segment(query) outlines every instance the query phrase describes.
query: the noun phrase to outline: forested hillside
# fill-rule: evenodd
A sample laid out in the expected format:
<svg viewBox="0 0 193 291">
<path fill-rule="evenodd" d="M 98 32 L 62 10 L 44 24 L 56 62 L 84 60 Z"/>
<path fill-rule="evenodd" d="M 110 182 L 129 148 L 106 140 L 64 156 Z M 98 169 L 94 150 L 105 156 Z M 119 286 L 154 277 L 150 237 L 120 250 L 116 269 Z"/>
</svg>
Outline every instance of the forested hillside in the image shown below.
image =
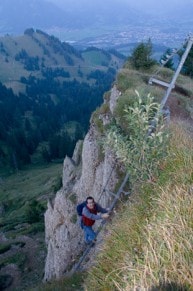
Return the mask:
<svg viewBox="0 0 193 291">
<path fill-rule="evenodd" d="M 54 159 L 63 158 L 66 154 L 71 156 L 74 147 L 77 140 L 83 137 L 88 125 L 91 113 L 101 104 L 103 93 L 109 89 L 115 77 L 117 69 L 122 65 L 124 58 L 123 56 L 114 51 L 108 52 L 94 48 L 88 49 L 82 52 L 77 51 L 67 43 L 63 43 L 56 38 L 45 33 L 39 30 L 27 29 L 23 36 L 15 37 L 5 36 L 0 39 L 0 59 L 1 63 L 0 76 L 0 108 L 1 112 L 0 119 L 0 167 L 9 167 L 17 169 L 28 163 L 36 163 L 49 162 Z"/>
</svg>

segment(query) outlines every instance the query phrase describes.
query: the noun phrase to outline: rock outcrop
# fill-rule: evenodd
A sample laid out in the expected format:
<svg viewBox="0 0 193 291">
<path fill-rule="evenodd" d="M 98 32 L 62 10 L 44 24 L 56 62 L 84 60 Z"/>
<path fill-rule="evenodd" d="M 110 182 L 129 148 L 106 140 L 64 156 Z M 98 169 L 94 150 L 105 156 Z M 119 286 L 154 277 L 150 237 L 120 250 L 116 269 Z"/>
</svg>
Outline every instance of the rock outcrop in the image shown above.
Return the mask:
<svg viewBox="0 0 193 291">
<path fill-rule="evenodd" d="M 45 275 L 44 280 L 48 281 L 52 279 L 61 277 L 73 264 L 77 256 L 80 252 L 83 246 L 83 233 L 77 220 L 76 207 L 77 203 L 84 201 L 86 197 L 90 195 L 104 207 L 108 207 L 112 199 L 104 188 L 113 191 L 118 181 L 118 176 L 116 170 L 114 157 L 110 149 L 106 149 L 103 153 L 101 143 L 101 135 L 98 131 L 94 123 L 91 123 L 90 129 L 83 142 L 79 141 L 77 144 L 72 158 L 66 157 L 64 161 L 63 172 L 63 186 L 61 190 L 57 192 L 54 201 L 49 201 L 47 210 L 45 214 L 45 228 L 47 248 L 47 255 L 45 267 Z M 113 113 L 120 92 L 114 87 L 112 87 L 109 103 L 109 112 L 100 115 L 99 118 L 105 123 L 109 120 Z"/>
</svg>

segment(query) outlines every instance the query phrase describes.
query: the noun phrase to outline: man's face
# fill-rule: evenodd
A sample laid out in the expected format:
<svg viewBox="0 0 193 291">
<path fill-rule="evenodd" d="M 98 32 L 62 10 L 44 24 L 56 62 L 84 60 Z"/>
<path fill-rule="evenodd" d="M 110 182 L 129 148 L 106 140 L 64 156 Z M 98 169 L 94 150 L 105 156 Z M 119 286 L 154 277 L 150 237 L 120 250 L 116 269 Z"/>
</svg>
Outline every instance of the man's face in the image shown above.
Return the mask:
<svg viewBox="0 0 193 291">
<path fill-rule="evenodd" d="M 91 209 L 95 208 L 94 207 L 94 200 L 92 199 L 88 199 L 87 202 L 87 206 Z"/>
</svg>

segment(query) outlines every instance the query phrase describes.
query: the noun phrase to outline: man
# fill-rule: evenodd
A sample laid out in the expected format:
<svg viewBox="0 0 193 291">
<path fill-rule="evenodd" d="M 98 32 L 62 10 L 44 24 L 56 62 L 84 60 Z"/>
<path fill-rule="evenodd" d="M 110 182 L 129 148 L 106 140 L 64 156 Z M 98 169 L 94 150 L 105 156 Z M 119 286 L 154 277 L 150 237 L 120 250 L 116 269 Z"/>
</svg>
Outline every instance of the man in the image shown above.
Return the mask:
<svg viewBox="0 0 193 291">
<path fill-rule="evenodd" d="M 92 228 L 92 227 L 95 222 L 95 220 L 106 219 L 109 217 L 108 210 L 103 208 L 97 203 L 95 203 L 94 198 L 90 196 L 86 198 L 86 205 L 83 209 L 82 214 L 82 224 L 84 232 L 85 238 L 85 242 L 88 244 L 94 243 L 96 236 L 96 234 Z"/>
</svg>

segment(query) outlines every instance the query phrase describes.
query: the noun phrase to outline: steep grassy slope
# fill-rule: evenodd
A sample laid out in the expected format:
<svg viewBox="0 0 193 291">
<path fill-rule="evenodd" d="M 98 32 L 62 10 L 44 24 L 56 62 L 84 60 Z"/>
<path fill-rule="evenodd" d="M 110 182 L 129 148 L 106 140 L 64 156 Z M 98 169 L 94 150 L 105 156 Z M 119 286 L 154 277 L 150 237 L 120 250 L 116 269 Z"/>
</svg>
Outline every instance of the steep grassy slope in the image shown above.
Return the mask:
<svg viewBox="0 0 193 291">
<path fill-rule="evenodd" d="M 166 157 L 160 160 L 160 164 L 156 174 L 153 179 L 134 186 L 132 195 L 128 202 L 121 206 L 111 226 L 109 226 L 110 233 L 103 248 L 96 261 L 95 265 L 89 273 L 85 286 L 85 290 L 91 290 L 90 286 L 95 290 L 192 290 L 193 283 L 192 256 L 193 219 L 192 212 L 193 201 L 192 193 L 193 139 L 192 129 L 193 81 L 180 75 L 176 87 L 167 103 L 170 107 L 172 120 L 169 126 L 170 137 Z M 143 81 L 148 79 L 148 74 L 131 71 L 127 65 L 125 69 L 119 74 L 117 84 L 122 93 L 117 105 L 116 116 L 120 126 L 125 130 L 124 108 L 126 104 L 131 104 L 131 99 L 135 98 L 134 90 L 137 89 L 143 97 L 149 92 L 159 101 L 163 95 L 163 89 L 146 85 Z M 167 81 L 171 78 L 172 72 L 165 69 L 161 73 L 161 77 Z"/>
<path fill-rule="evenodd" d="M 121 210 L 117 215 L 114 222 L 111 226 L 111 233 L 107 239 L 106 243 L 97 260 L 95 265 L 89 275 L 86 284 L 88 291 L 90 286 L 95 290 L 135 290 L 138 288 L 144 290 L 191 290 L 193 284 L 192 261 L 192 239 L 193 235 L 192 214 L 193 201 L 192 194 L 192 165 L 193 167 L 192 129 L 189 125 L 176 119 L 170 126 L 171 136 L 167 160 L 162 161 L 159 173 L 154 182 L 148 181 L 137 187 L 127 204 L 123 206 Z"/>
<path fill-rule="evenodd" d="M 170 133 L 166 156 L 160 160 L 156 175 L 150 180 L 134 185 L 131 197 L 124 203 L 120 203 L 113 219 L 108 225 L 108 235 L 92 269 L 89 269 L 87 273 L 83 273 L 81 279 L 77 273 L 70 279 L 66 278 L 48 285 L 36 287 L 37 290 L 51 290 L 55 288 L 59 290 L 99 290 L 103 291 L 118 290 L 192 290 L 193 280 L 192 262 L 193 224 L 192 210 L 193 204 L 192 191 L 193 177 L 192 173 L 193 161 L 193 135 L 191 111 L 193 99 L 193 83 L 191 79 L 179 76 L 176 88 L 172 93 L 167 103 L 170 107 L 171 113 L 171 121 L 168 128 Z M 124 111 L 125 105 L 129 104 L 136 95 L 134 91 L 137 89 L 143 97 L 150 92 L 160 101 L 164 93 L 163 88 L 153 87 L 146 84 L 151 72 L 136 72 L 126 65 L 117 78 L 117 85 L 121 92 L 115 113 L 116 119 L 120 126 L 125 126 Z M 101 127 L 103 123 L 97 123 L 97 116 L 109 111 L 106 103 L 94 115 L 92 121 L 96 123 L 100 132 L 104 135 L 106 129 Z M 164 69 L 161 74 L 164 80 L 171 78 L 173 72 Z M 108 93 L 104 98 L 108 100 Z M 92 256 L 92 250 L 89 255 Z"/>
</svg>

